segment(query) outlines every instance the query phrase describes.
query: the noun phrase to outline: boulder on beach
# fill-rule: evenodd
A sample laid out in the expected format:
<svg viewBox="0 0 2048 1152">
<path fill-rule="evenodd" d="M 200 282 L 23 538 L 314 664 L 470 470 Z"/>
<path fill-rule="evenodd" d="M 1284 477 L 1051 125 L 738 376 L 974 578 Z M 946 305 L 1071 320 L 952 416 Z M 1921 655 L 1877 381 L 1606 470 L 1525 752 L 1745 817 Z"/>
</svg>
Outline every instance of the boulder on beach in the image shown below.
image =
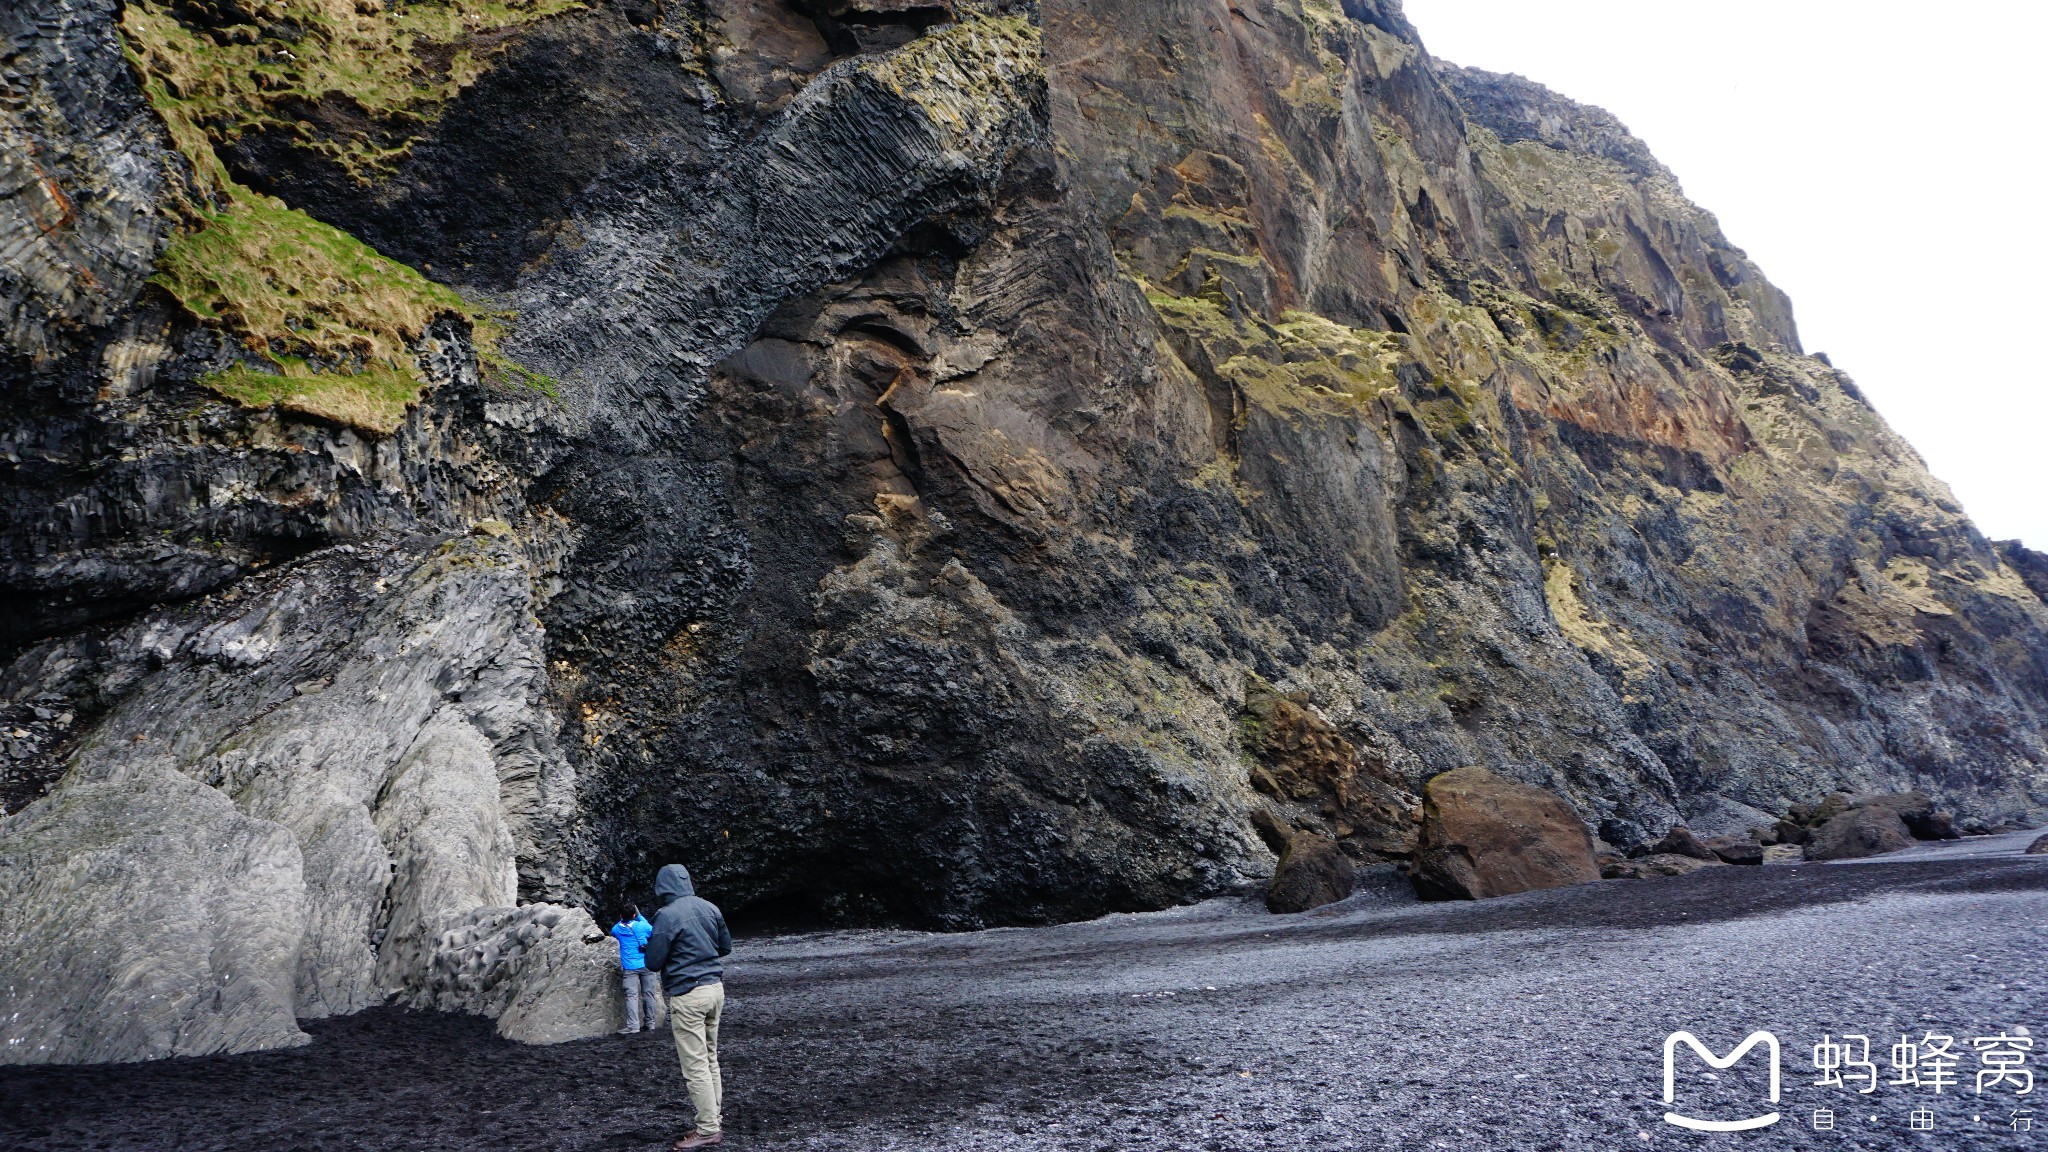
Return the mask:
<svg viewBox="0 0 2048 1152">
<path fill-rule="evenodd" d="M 1675 826 L 1651 849 L 1649 854 L 1672 854 L 1704 861 L 1718 861 L 1719 857 L 1705 842 L 1684 826 Z"/>
<path fill-rule="evenodd" d="M 1910 846 L 1915 842 L 1910 830 L 1894 809 L 1884 805 L 1864 805 L 1850 808 L 1832 817 L 1816 831 L 1804 851 L 1805 859 L 1819 861 L 1861 858 L 1893 852 Z"/>
<path fill-rule="evenodd" d="M 1600 877 L 1591 836 L 1571 805 L 1552 792 L 1506 779 L 1482 768 L 1468 767 L 1441 774 L 1425 785 L 1422 828 L 1412 878 L 1423 899 L 1479 899 L 1596 881 Z"/>
<path fill-rule="evenodd" d="M 1601 869 L 1601 877 L 1607 879 L 1647 879 L 1683 875 L 1706 868 L 1725 866 L 1718 858 L 1705 858 L 1669 852 L 1657 852 L 1639 858 L 1616 861 Z"/>
<path fill-rule="evenodd" d="M 227 796 L 160 763 L 146 763 L 115 780 L 70 782 L 0 825 L 0 1064 L 103 1063 L 242 1052 L 308 1043 L 294 1017 L 294 974 L 307 914 L 300 847 L 285 827 L 241 813 Z"/>
<path fill-rule="evenodd" d="M 1961 834 L 1951 813 L 1937 811 L 1932 813 L 1922 822 L 1917 824 L 1909 820 L 1908 826 L 1918 840 L 1956 840 L 1961 838 Z"/>
<path fill-rule="evenodd" d="M 1952 840 L 1962 835 L 1952 814 L 1938 810 L 1930 796 L 1917 792 L 1871 793 L 1850 797 L 1837 792 L 1803 815 L 1811 834 L 1806 847 L 1805 858 L 1815 860 L 1849 859 L 1876 855 L 1909 847 L 1915 840 Z M 1801 806 L 1793 806 L 1793 817 L 1802 817 Z"/>
<path fill-rule="evenodd" d="M 1864 794 L 1850 799 L 1851 808 L 1871 808 L 1889 811 L 1900 819 L 1915 840 L 1947 840 L 1961 838 L 1951 814 L 1937 810 L 1931 798 L 1919 792 L 1881 794 Z"/>
<path fill-rule="evenodd" d="M 1762 865 L 1765 846 L 1752 837 L 1731 835 L 1710 838 L 1702 842 L 1721 863 L 1739 865 Z"/>
<path fill-rule="evenodd" d="M 1811 828 L 1790 816 L 1779 820 L 1770 831 L 1770 841 L 1782 845 L 1803 845 L 1811 839 Z"/>
<path fill-rule="evenodd" d="M 1851 799 L 1848 794 L 1840 792 L 1832 792 L 1823 797 L 1819 802 L 1811 806 L 1793 805 L 1791 811 L 1794 816 L 1802 818 L 1809 828 L 1819 827 L 1851 806 Z"/>
<path fill-rule="evenodd" d="M 2025 850 L 2025 854 L 2048 854 L 2048 833 L 2033 840 Z"/>
<path fill-rule="evenodd" d="M 1300 912 L 1349 897 L 1356 882 L 1356 867 L 1333 840 L 1312 832 L 1296 831 L 1288 839 L 1275 875 L 1267 891 L 1266 902 L 1269 911 L 1276 913 Z"/>
<path fill-rule="evenodd" d="M 407 1001 L 414 1007 L 495 1017 L 498 1035 L 528 1044 L 548 1044 L 608 1034 L 623 1024 L 623 1005 L 617 989 L 618 948 L 584 910 L 561 905 L 541 904 L 516 907 L 476 909 L 451 918 L 438 935 L 426 978 Z"/>
</svg>

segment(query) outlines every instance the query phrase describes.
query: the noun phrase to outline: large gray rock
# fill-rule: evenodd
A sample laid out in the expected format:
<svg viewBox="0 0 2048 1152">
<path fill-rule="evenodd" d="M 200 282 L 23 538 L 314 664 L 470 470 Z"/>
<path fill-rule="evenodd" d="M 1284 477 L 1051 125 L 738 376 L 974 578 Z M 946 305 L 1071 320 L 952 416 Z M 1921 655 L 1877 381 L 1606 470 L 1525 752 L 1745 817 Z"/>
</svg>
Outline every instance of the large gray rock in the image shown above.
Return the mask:
<svg viewBox="0 0 2048 1152">
<path fill-rule="evenodd" d="M 523 866 L 530 891 L 560 893 L 573 835 L 572 778 L 554 743 L 555 722 L 539 705 L 545 681 L 528 569 L 511 541 L 478 536 L 336 551 L 220 596 L 143 617 L 102 645 L 49 644 L 27 658 L 31 674 L 91 675 L 119 690 L 113 707 L 79 743 L 60 791 L 16 820 L 37 816 L 41 843 L 83 797 L 125 796 L 130 834 L 167 836 L 200 796 L 218 820 L 239 820 L 289 851 L 289 916 L 267 916 L 256 931 L 228 908 L 191 896 L 184 929 L 125 937 L 122 963 L 178 982 L 194 975 L 182 955 L 190 940 L 246 934 L 250 943 L 219 952 L 220 978 L 268 988 L 278 969 L 288 973 L 281 1028 L 246 1026 L 247 1007 L 215 996 L 157 992 L 169 1032 L 207 1039 L 159 1043 L 126 1037 L 117 1001 L 74 1006 L 85 1021 L 59 1059 L 90 1060 L 275 1046 L 299 1036 L 294 1022 L 418 996 L 435 980 L 447 925 L 479 908 L 532 925 L 542 913 L 518 911 Z M 522 1004 L 510 1032 L 535 1038 L 596 1034 L 610 1025 L 617 990 L 595 979 L 588 916 L 559 936 L 529 929 L 519 948 L 494 947 L 482 969 L 493 996 L 427 998 L 446 1008 L 497 1015 Z M 67 885 L 46 851 L 23 868 L 50 923 L 98 923 L 125 901 L 120 885 L 91 870 Z M 180 884 L 199 893 L 251 889 L 242 857 L 218 852 L 174 859 Z M 10 955 L 25 971 L 63 964 L 73 946 L 60 936 L 22 930 Z M 144 869 L 158 842 L 142 838 L 113 858 Z M 517 962 L 542 935 L 552 942 L 529 963 Z"/>
<path fill-rule="evenodd" d="M 299 846 L 286 828 L 240 813 L 227 797 L 160 764 L 139 765 L 119 778 L 67 786 L 0 823 L 0 1063 L 107 1062 L 244 1051 L 306 1043 L 294 1017 L 294 969 L 307 915 Z"/>
<path fill-rule="evenodd" d="M 623 1003 L 618 986 L 617 948 L 584 910 L 545 904 L 513 908 L 480 908 L 452 918 L 435 939 L 426 974 L 408 998 L 413 1006 L 494 1016 L 500 1036 L 536 1045 L 604 1035 L 623 1025 Z"/>
<path fill-rule="evenodd" d="M 453 914 L 517 903 L 517 884 L 513 845 L 498 803 L 499 780 L 488 745 L 472 726 L 449 714 L 436 714 L 402 758 L 376 808 L 373 819 L 392 863 L 389 905 L 378 956 L 378 985 L 388 989 L 415 984 L 432 961 L 436 926 Z"/>
<path fill-rule="evenodd" d="M 570 776 L 558 756 L 537 774 L 507 780 L 536 747 L 551 753 L 553 721 L 536 707 L 542 681 L 538 629 L 530 618 L 530 575 L 517 553 L 499 540 L 476 537 L 342 555 L 274 575 L 242 599 L 216 598 L 136 624 L 121 640 L 161 665 L 143 676 L 78 749 L 70 778 L 89 780 L 117 775 L 138 759 L 162 759 L 233 797 L 243 811 L 289 829 L 302 851 L 307 900 L 304 937 L 298 948 L 297 1011 L 301 1019 L 357 1011 L 404 989 L 422 974 L 419 938 L 437 919 L 457 911 L 517 904 L 519 841 L 534 846 L 562 829 L 509 820 L 507 796 L 529 795 L 526 810 L 535 821 L 566 816 Z"/>
</svg>

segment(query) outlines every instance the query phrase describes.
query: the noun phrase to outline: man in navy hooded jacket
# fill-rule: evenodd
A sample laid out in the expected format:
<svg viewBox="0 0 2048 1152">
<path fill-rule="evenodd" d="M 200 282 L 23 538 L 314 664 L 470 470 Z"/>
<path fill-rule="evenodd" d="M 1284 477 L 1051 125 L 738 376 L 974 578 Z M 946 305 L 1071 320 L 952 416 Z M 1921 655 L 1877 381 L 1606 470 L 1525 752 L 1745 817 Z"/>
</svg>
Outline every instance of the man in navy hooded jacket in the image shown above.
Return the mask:
<svg viewBox="0 0 2048 1152">
<path fill-rule="evenodd" d="M 675 1146 L 686 1150 L 721 1143 L 722 1084 L 717 1053 L 718 1028 L 724 1000 L 722 958 L 731 952 L 731 936 L 719 908 L 695 895 L 692 880 L 683 865 L 669 864 L 658 870 L 655 891 L 660 907 L 643 954 L 648 968 L 659 972 L 669 1005 L 670 1023 L 687 1088 L 697 1115 L 696 1128 Z"/>
</svg>

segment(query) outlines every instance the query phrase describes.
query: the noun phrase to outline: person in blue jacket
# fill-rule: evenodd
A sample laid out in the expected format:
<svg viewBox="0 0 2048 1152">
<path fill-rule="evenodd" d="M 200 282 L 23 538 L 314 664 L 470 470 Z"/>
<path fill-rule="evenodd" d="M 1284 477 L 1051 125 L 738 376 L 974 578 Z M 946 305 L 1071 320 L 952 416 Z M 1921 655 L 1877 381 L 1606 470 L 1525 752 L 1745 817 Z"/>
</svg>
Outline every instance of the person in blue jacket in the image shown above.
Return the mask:
<svg viewBox="0 0 2048 1152">
<path fill-rule="evenodd" d="M 644 950 L 652 934 L 652 926 L 635 905 L 628 904 L 625 916 L 610 929 L 618 944 L 624 993 L 626 1023 L 620 1034 L 634 1034 L 644 1029 L 651 1032 L 656 1028 L 657 1006 L 660 985 L 658 972 L 647 967 L 644 958 Z"/>
</svg>

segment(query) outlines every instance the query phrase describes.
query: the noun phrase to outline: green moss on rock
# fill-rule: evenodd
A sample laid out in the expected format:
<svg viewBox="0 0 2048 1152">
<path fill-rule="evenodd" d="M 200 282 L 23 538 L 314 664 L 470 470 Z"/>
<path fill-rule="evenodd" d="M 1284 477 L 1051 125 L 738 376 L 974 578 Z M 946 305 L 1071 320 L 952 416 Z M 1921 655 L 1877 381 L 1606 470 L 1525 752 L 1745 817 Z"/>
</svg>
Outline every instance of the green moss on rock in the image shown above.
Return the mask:
<svg viewBox="0 0 2048 1152">
<path fill-rule="evenodd" d="M 206 378 L 203 382 L 216 391 L 250 408 L 281 407 L 372 431 L 389 432 L 401 425 L 407 408 L 417 400 L 421 386 L 409 373 L 394 369 L 372 369 L 350 372 L 325 372 L 312 369 L 301 360 L 288 357 L 276 372 L 263 372 L 240 363 Z"/>
<path fill-rule="evenodd" d="M 175 6 L 148 0 L 130 0 L 120 22 L 128 54 L 144 78 L 152 102 L 187 155 L 200 160 L 199 139 L 220 145 L 259 128 L 286 130 L 301 146 L 326 155 L 362 180 L 387 170 L 411 146 L 408 135 L 322 134 L 287 111 L 293 106 L 343 98 L 374 122 L 394 126 L 425 124 L 481 73 L 502 32 L 581 6 L 573 0 L 418 0 L 390 5 L 381 0 L 202 0 Z M 216 161 L 199 174 L 218 188 L 225 176 Z"/>
<path fill-rule="evenodd" d="M 865 71 L 868 77 L 921 108 L 934 125 L 960 142 L 978 139 L 1007 125 L 1017 91 L 1042 86 L 1046 78 L 1040 29 L 1021 16 L 982 17 L 939 28 L 887 56 Z"/>
<path fill-rule="evenodd" d="M 192 224 L 174 238 L 159 259 L 153 279 L 195 317 L 235 335 L 247 354 L 247 361 L 206 377 L 202 383 L 247 406 L 280 406 L 379 433 L 394 432 L 425 386 L 412 348 L 436 318 L 450 314 L 468 322 L 487 378 L 552 392 L 552 382 L 519 366 L 497 350 L 504 331 L 498 317 L 475 308 L 454 291 L 383 255 L 348 234 L 274 200 L 230 182 L 220 211 L 195 211 Z"/>
<path fill-rule="evenodd" d="M 1390 333 L 1348 327 L 1315 313 L 1293 310 L 1282 313 L 1276 324 L 1240 317 L 1218 292 L 1182 297 L 1146 284 L 1147 299 L 1181 346 L 1196 345 L 1215 373 L 1239 390 L 1248 402 L 1274 411 L 1337 410 L 1354 411 L 1396 385 L 1395 369 L 1405 356 L 1400 336 Z"/>
<path fill-rule="evenodd" d="M 307 0 L 222 0 L 185 9 L 186 21 L 147 0 L 135 0 L 122 14 L 123 43 L 151 103 L 190 166 L 190 180 L 170 203 L 182 225 L 158 260 L 153 280 L 193 316 L 236 337 L 247 357 L 201 382 L 245 406 L 279 406 L 384 434 L 396 429 L 425 386 L 413 349 L 435 318 L 451 315 L 468 322 L 487 378 L 552 392 L 552 383 L 501 355 L 502 317 L 473 307 L 453 290 L 383 255 L 347 233 L 233 181 L 213 149 L 258 126 L 306 129 L 276 115 L 285 102 L 339 94 L 378 118 L 423 120 L 478 74 L 478 53 L 460 43 L 575 6 L 565 0 L 536 0 L 515 4 L 428 0 L 387 10 L 378 0 L 318 3 Z M 301 138 L 361 176 L 390 161 L 402 148 L 377 148 L 367 139 Z M 444 64 L 427 69 L 419 53 L 442 45 Z"/>
</svg>

